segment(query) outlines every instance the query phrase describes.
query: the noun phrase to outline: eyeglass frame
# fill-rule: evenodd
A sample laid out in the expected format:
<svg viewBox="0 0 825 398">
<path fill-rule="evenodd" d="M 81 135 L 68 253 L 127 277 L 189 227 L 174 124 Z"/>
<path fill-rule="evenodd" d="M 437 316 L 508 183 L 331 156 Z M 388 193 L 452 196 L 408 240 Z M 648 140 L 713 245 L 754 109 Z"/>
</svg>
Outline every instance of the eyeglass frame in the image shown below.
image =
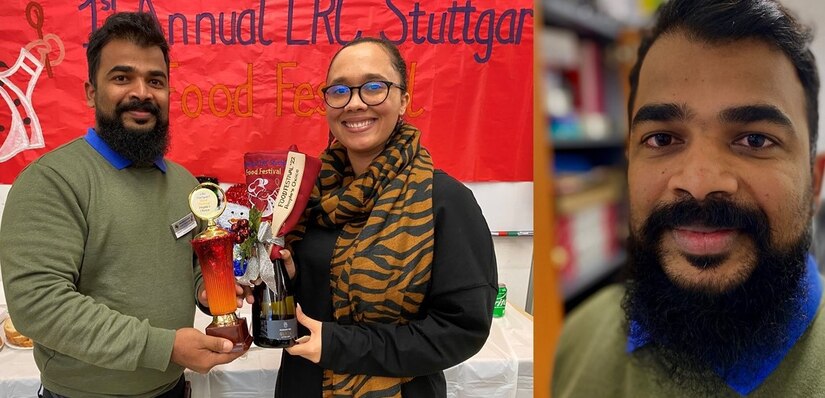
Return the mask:
<svg viewBox="0 0 825 398">
<path fill-rule="evenodd" d="M 331 108 L 336 109 L 343 109 L 351 102 L 355 88 L 357 89 L 359 98 L 365 105 L 372 106 L 377 106 L 385 102 L 389 95 L 390 89 L 394 86 L 403 91 L 407 89 L 405 86 L 390 81 L 382 80 L 369 80 L 358 86 L 349 86 L 342 84 L 333 84 L 326 86 L 321 89 L 323 94 L 325 104 Z M 388 86 L 386 97 L 376 104 L 369 104 L 363 99 L 361 87 L 369 83 L 374 83 L 379 82 L 386 84 Z M 351 91 L 348 99 L 342 106 L 338 107 L 332 106 L 327 99 L 327 90 L 336 86 L 342 86 L 347 88 Z"/>
</svg>

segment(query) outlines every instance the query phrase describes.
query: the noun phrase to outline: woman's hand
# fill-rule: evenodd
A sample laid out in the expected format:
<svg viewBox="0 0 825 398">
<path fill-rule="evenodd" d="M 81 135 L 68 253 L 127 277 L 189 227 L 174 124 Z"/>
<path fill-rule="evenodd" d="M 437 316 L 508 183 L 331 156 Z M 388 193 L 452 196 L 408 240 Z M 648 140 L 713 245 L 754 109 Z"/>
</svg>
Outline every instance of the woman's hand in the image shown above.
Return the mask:
<svg viewBox="0 0 825 398">
<path fill-rule="evenodd" d="M 296 273 L 296 269 L 294 261 L 289 250 L 283 249 L 278 253 L 280 253 L 289 278 L 291 280 L 295 278 Z"/>
<path fill-rule="evenodd" d="M 322 349 L 322 322 L 313 319 L 304 314 L 299 304 L 296 310 L 297 321 L 310 330 L 310 336 L 303 336 L 296 340 L 296 345 L 285 349 L 289 354 L 302 357 L 316 364 L 320 361 Z"/>
</svg>

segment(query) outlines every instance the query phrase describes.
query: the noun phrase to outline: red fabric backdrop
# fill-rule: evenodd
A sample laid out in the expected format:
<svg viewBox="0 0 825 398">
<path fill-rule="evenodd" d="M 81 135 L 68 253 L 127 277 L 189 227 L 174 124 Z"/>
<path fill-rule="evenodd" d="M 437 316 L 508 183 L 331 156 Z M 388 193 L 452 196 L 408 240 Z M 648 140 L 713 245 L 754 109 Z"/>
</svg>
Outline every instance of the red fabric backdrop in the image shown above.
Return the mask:
<svg viewBox="0 0 825 398">
<path fill-rule="evenodd" d="M 217 176 L 222 182 L 243 181 L 243 153 L 287 148 L 295 142 L 302 151 L 316 156 L 325 147 L 328 135 L 319 87 L 323 86 L 329 60 L 340 45 L 359 35 L 383 36 L 397 43 L 409 66 L 411 101 L 406 118 L 423 131 L 423 139 L 438 166 L 462 181 L 532 181 L 532 50 L 534 21 L 531 0 L 408 1 L 404 0 L 278 0 L 232 1 L 111 0 L 35 1 L 7 0 L 0 9 L 0 174 L 0 183 L 10 183 L 28 163 L 50 150 L 85 133 L 85 128 L 94 124 L 93 110 L 85 105 L 83 87 L 87 72 L 84 46 L 93 27 L 99 26 L 112 11 L 146 11 L 155 13 L 171 43 L 171 148 L 168 157 L 186 166 L 193 174 Z M 33 54 L 28 60 L 21 55 L 22 48 Z"/>
</svg>

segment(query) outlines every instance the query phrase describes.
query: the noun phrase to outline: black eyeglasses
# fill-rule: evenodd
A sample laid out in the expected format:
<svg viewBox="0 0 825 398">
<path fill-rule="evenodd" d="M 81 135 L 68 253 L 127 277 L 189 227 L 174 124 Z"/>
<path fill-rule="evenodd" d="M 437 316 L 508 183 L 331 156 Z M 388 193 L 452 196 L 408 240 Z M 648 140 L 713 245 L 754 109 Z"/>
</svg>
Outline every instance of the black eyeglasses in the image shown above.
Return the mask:
<svg viewBox="0 0 825 398">
<path fill-rule="evenodd" d="M 353 90 L 357 89 L 360 98 L 363 103 L 370 106 L 375 106 L 384 102 L 387 98 L 391 87 L 395 86 L 403 91 L 404 87 L 389 81 L 369 81 L 357 86 L 348 86 L 340 84 L 327 86 L 322 89 L 325 101 L 331 108 L 338 109 L 343 108 L 352 100 Z"/>
</svg>

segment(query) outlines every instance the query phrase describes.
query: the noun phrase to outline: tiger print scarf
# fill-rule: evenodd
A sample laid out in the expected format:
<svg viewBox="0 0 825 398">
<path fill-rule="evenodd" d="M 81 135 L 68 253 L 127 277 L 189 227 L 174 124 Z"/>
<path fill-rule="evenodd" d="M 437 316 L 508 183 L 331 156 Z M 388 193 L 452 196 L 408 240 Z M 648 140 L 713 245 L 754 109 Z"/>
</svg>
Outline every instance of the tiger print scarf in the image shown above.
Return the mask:
<svg viewBox="0 0 825 398">
<path fill-rule="evenodd" d="M 370 165 L 365 173 L 356 177 L 347 159 L 346 150 L 337 140 L 321 155 L 322 166 L 307 213 L 310 221 L 326 227 L 341 227 L 342 231 L 337 239 L 331 261 L 331 281 L 332 301 L 335 319 L 361 323 L 392 323 L 405 324 L 415 317 L 423 301 L 430 277 L 434 243 L 432 200 L 433 165 L 429 152 L 420 145 L 420 131 L 410 125 L 401 123 L 392 134 L 384 150 Z M 339 374 L 327 369 L 324 373 L 323 388 L 325 398 L 342 396 L 401 397 L 401 384 L 412 379 L 378 376 Z M 296 240 L 303 236 L 303 230 L 297 230 Z"/>
</svg>

